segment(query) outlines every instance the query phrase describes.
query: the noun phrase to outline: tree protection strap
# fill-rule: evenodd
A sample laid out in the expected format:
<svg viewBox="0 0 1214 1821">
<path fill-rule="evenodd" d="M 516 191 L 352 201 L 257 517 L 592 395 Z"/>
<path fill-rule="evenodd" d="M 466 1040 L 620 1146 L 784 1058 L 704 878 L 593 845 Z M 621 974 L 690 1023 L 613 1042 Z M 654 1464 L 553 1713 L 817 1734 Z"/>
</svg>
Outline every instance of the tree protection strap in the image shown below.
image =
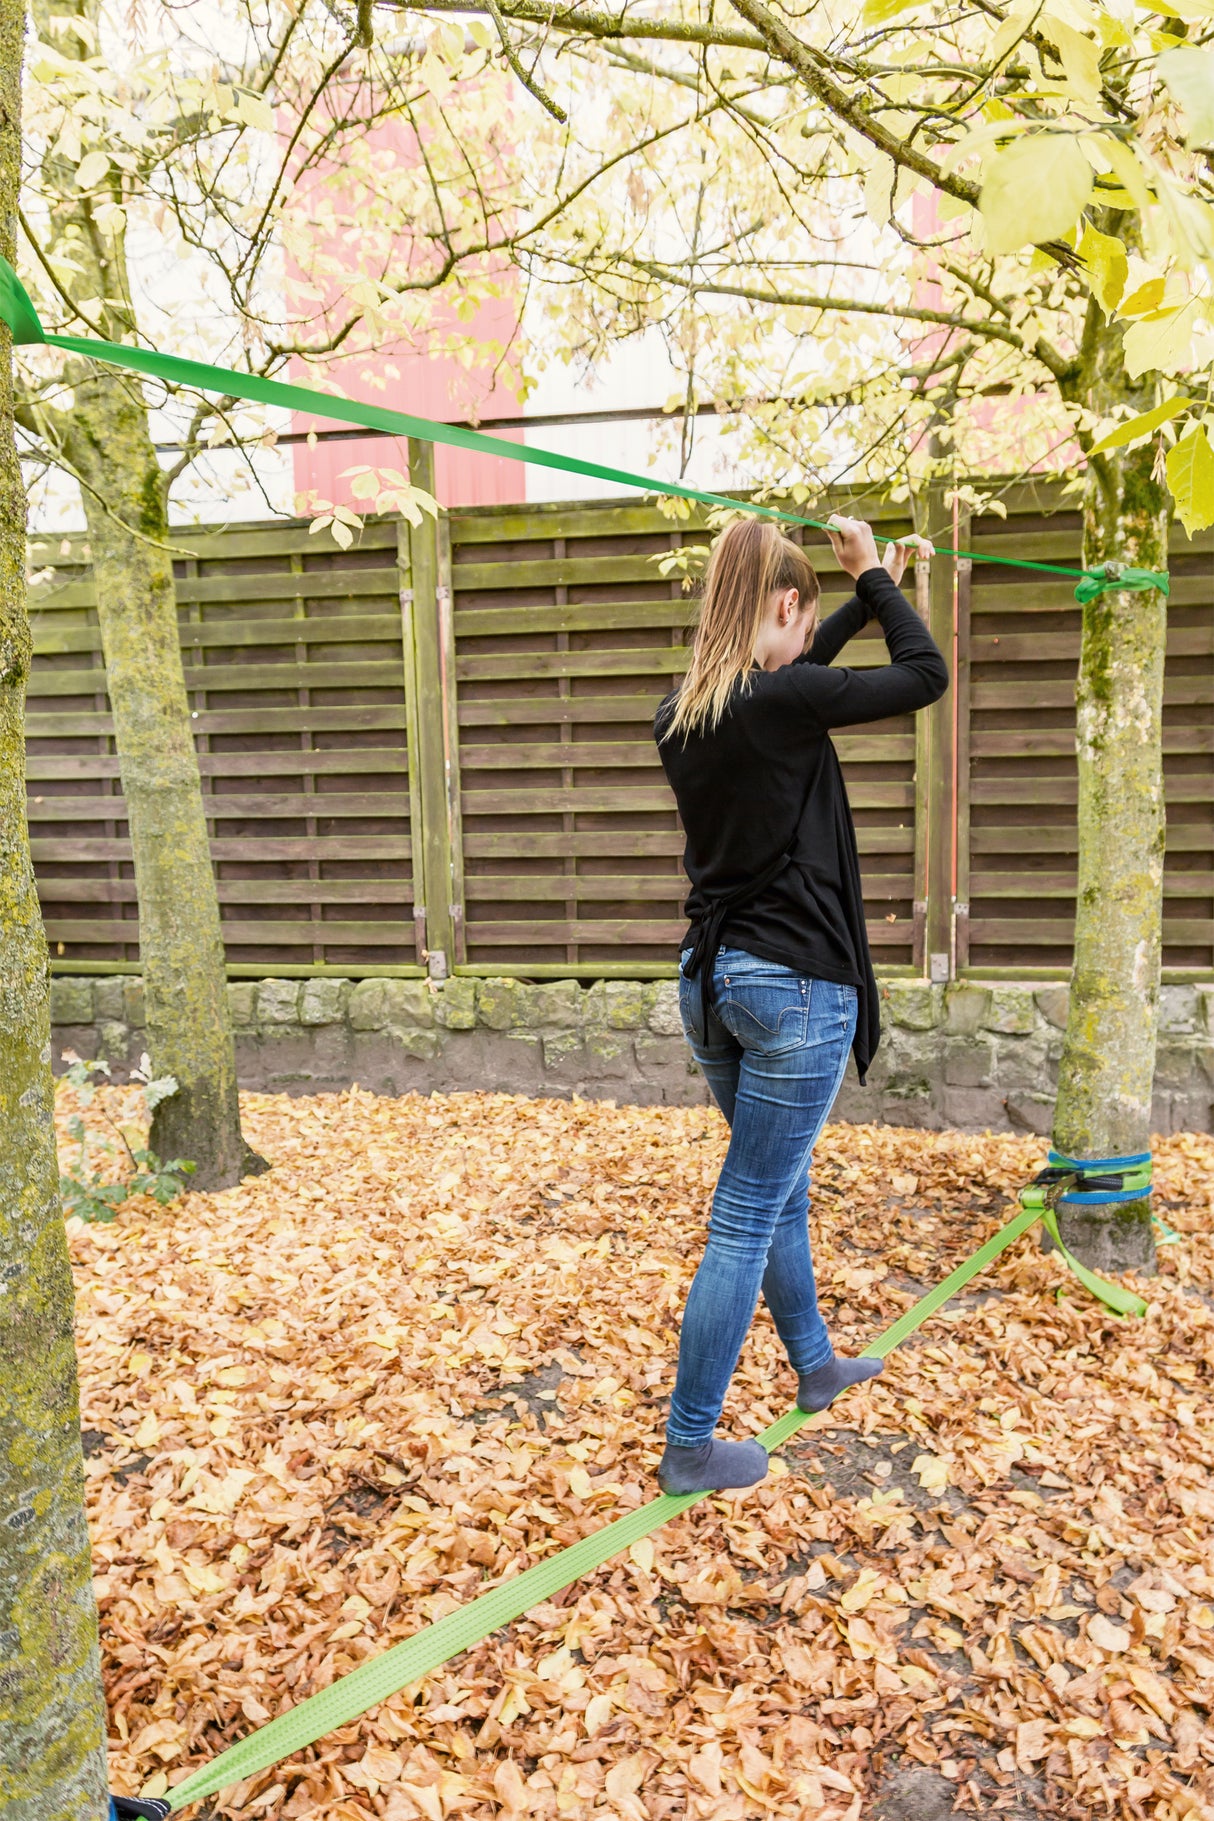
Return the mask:
<svg viewBox="0 0 1214 1821">
<path fill-rule="evenodd" d="M 496 1586 L 355 1669 L 238 1742 L 169 1791 L 164 1799 L 173 1812 L 257 1774 L 369 1710 L 502 1628 L 712 1494 L 702 1493 L 660 1496 Z M 1148 1305 L 1132 1293 L 1093 1274 L 1077 1262 L 1059 1239 L 1052 1209 L 1047 1204 L 1050 1186 L 1033 1184 L 1020 1191 L 1021 1210 L 957 1268 L 921 1298 L 866 1348 L 864 1357 L 884 1358 L 1040 1218 L 1044 1221 L 1067 1264 L 1089 1290 L 1119 1315 L 1145 1314 Z M 769 1453 L 783 1445 L 810 1417 L 795 1407 L 756 1437 Z"/>
<path fill-rule="evenodd" d="M 12 266 L 0 257 L 0 319 L 9 327 L 15 345 L 48 345 L 173 383 L 329 418 L 398 435 L 606 481 L 652 494 L 666 495 L 826 531 L 827 523 L 749 501 L 697 490 L 675 482 L 660 482 L 622 470 L 355 400 L 338 399 L 310 388 L 214 366 L 149 349 L 45 332 L 32 303 Z M 1168 596 L 1169 575 L 1110 563 L 1088 570 L 934 545 L 939 554 L 1079 579 L 1075 597 L 1083 603 L 1113 589 L 1155 589 Z"/>
</svg>

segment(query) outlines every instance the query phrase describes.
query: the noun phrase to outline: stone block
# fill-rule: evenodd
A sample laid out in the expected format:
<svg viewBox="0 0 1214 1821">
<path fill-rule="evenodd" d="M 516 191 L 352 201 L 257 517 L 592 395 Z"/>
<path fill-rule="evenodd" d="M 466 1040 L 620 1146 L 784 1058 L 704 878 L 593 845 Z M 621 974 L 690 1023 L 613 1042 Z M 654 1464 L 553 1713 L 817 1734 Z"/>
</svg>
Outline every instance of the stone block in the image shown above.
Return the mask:
<svg viewBox="0 0 1214 1821">
<path fill-rule="evenodd" d="M 648 1008 L 644 982 L 628 980 L 610 980 L 605 983 L 605 997 L 606 1022 L 611 1029 L 635 1029 L 645 1024 Z"/>
<path fill-rule="evenodd" d="M 401 1049 L 408 1057 L 419 1061 L 432 1062 L 442 1054 L 443 1038 L 436 1030 L 420 1028 L 394 1030 L 394 1034 Z"/>
<path fill-rule="evenodd" d="M 879 1122 L 881 1118 L 881 1095 L 871 1084 L 861 1088 L 857 1079 L 845 1080 L 841 1085 L 828 1117 L 831 1123 L 863 1124 Z"/>
<path fill-rule="evenodd" d="M 1040 1092 L 1047 1086 L 1052 1089 L 1056 1087 L 1056 1057 L 1051 1054 L 1052 1047 L 1038 1035 L 1022 1039 L 1004 1038 L 998 1042 L 995 1078 L 1004 1091 L 1025 1089 Z"/>
<path fill-rule="evenodd" d="M 533 1021 L 532 989 L 523 982 L 505 977 L 492 977 L 480 980 L 477 996 L 477 1016 L 480 1023 L 494 1030 L 504 1031 L 529 1027 Z"/>
<path fill-rule="evenodd" d="M 295 1025 L 298 1021 L 300 982 L 296 979 L 264 979 L 259 985 L 257 997 L 257 1022 L 263 1026 Z"/>
<path fill-rule="evenodd" d="M 1003 985 L 991 988 L 990 1004 L 982 1027 L 1002 1034 L 1029 1034 L 1037 1027 L 1037 1013 L 1031 988 Z"/>
<path fill-rule="evenodd" d="M 583 1016 L 584 991 L 576 979 L 541 982 L 525 989 L 530 997 L 524 1002 L 526 1009 L 524 1022 L 536 1030 L 567 1031 L 580 1029 Z"/>
<path fill-rule="evenodd" d="M 345 979 L 315 978 L 304 981 L 299 1003 L 299 1022 L 306 1026 L 322 1026 L 339 1023 L 344 1019 L 346 1007 L 351 991 L 351 982 Z"/>
<path fill-rule="evenodd" d="M 1054 1097 L 1025 1091 L 1009 1094 L 1006 1098 L 1005 1105 L 1009 1125 L 1015 1130 L 1034 1133 L 1043 1137 L 1051 1136 Z"/>
<path fill-rule="evenodd" d="M 1153 1083 L 1155 1090 L 1186 1089 L 1191 1087 L 1198 1073 L 1196 1046 L 1190 1043 L 1161 1040 L 1157 1043 Z"/>
<path fill-rule="evenodd" d="M 434 1015 L 439 1025 L 447 1029 L 472 1030 L 476 1024 L 476 995 L 477 982 L 474 977 L 449 977 L 434 998 Z"/>
<path fill-rule="evenodd" d="M 1212 1130 L 1211 1119 L 1212 1108 L 1208 1089 L 1200 1092 L 1176 1093 L 1171 1096 L 1171 1132 L 1193 1132 L 1208 1133 Z"/>
<path fill-rule="evenodd" d="M 144 985 L 141 979 L 135 978 L 130 980 L 125 989 L 123 1005 L 124 1021 L 136 1030 L 146 1027 L 146 1002 Z"/>
<path fill-rule="evenodd" d="M 489 1031 L 477 1042 L 481 1055 L 480 1071 L 481 1079 L 475 1084 L 490 1090 L 518 1094 L 543 1092 L 543 1061 L 541 1036 L 530 1032 L 503 1032 Z"/>
<path fill-rule="evenodd" d="M 226 989 L 226 996 L 233 1029 L 237 1031 L 254 1031 L 257 1022 L 256 1009 L 258 987 L 255 981 L 228 982 Z"/>
<path fill-rule="evenodd" d="M 950 1039 L 946 1046 L 944 1061 L 944 1081 L 947 1086 L 965 1088 L 983 1088 L 991 1086 L 994 1069 L 994 1046 L 991 1041 L 968 1037 Z"/>
<path fill-rule="evenodd" d="M 93 988 L 94 1017 L 99 1021 L 103 1019 L 124 1022 L 124 992 L 131 978 L 119 975 L 99 978 L 94 981 Z"/>
<path fill-rule="evenodd" d="M 52 1025 L 69 1026 L 83 1026 L 92 1024 L 94 1016 L 92 980 L 64 976 L 52 977 L 50 989 L 50 1017 Z"/>
<path fill-rule="evenodd" d="M 584 1039 L 588 1070 L 594 1077 L 607 1078 L 622 1078 L 629 1073 L 633 1059 L 631 1045 L 604 1030 L 593 1029 L 585 1033 Z"/>
<path fill-rule="evenodd" d="M 1009 1128 L 1003 1096 L 995 1088 L 958 1086 L 945 1088 L 942 1098 L 944 1115 L 948 1124 L 960 1130 L 975 1132 L 1002 1132 Z"/>
<path fill-rule="evenodd" d="M 967 982 L 954 982 L 944 988 L 945 1029 L 950 1033 L 973 1037 L 986 1022 L 992 998 L 991 989 Z"/>
<path fill-rule="evenodd" d="M 1195 987 L 1183 985 L 1166 985 L 1161 987 L 1159 998 L 1159 1032 L 1180 1035 L 1190 1035 L 1198 1030 L 1198 995 Z"/>
<path fill-rule="evenodd" d="M 427 981 L 420 980 L 380 978 L 359 981 L 351 991 L 348 1002 L 348 1017 L 351 1028 L 358 1030 L 376 1030 L 406 1026 L 427 1028 L 434 1024 L 434 1010 Z"/>
<path fill-rule="evenodd" d="M 1195 1063 L 1208 1082 L 1214 1083 L 1214 1043 L 1206 1042 L 1194 1045 L 1194 1055 Z"/>
<path fill-rule="evenodd" d="M 434 985 L 427 979 L 390 979 L 384 983 L 389 989 L 386 999 L 389 1010 L 389 1023 L 394 1028 L 403 1026 L 416 1029 L 433 1030 L 436 1024 L 436 1006 L 442 988 Z"/>
<path fill-rule="evenodd" d="M 1065 1030 L 1066 1026 L 1069 1001 L 1069 984 L 1058 983 L 1036 989 L 1033 994 L 1034 1002 L 1049 1024 L 1060 1030 Z"/>
<path fill-rule="evenodd" d="M 1149 1121 L 1150 1133 L 1167 1135 L 1173 1131 L 1172 1110 L 1172 1096 L 1170 1091 L 1157 1089 L 1153 1092 Z"/>
<path fill-rule="evenodd" d="M 585 1059 L 581 1035 L 577 1032 L 563 1032 L 543 1035 L 541 1040 L 545 1071 L 568 1072 L 571 1066 L 575 1068 L 584 1064 Z"/>
<path fill-rule="evenodd" d="M 685 1064 L 690 1054 L 684 1036 L 660 1036 L 643 1031 L 633 1038 L 633 1047 L 638 1067 L 644 1075 L 649 1076 L 669 1071 L 685 1072 Z"/>
<path fill-rule="evenodd" d="M 125 1023 L 118 1020 L 105 1019 L 98 1022 L 97 1057 L 112 1064 L 125 1063 L 127 1059 L 131 1033 Z"/>
<path fill-rule="evenodd" d="M 683 1036 L 683 1029 L 680 1011 L 679 985 L 677 980 L 663 980 L 655 983 L 655 991 L 648 1015 L 648 1027 L 655 1035 L 665 1037 Z"/>
<path fill-rule="evenodd" d="M 887 982 L 879 989 L 891 1025 L 921 1031 L 935 1028 L 941 1023 L 943 1012 L 943 988 L 923 982 L 897 980 Z"/>
<path fill-rule="evenodd" d="M 1214 1037 L 1214 987 L 1200 986 L 1195 989 L 1196 1007 L 1196 1019 L 1199 1029 Z"/>
<path fill-rule="evenodd" d="M 897 1102 L 900 1110 L 902 1103 L 914 1100 L 930 1100 L 934 1085 L 926 1072 L 915 1072 L 892 1069 L 882 1091 L 887 1103 Z M 894 1123 L 901 1123 L 900 1113 Z"/>
</svg>

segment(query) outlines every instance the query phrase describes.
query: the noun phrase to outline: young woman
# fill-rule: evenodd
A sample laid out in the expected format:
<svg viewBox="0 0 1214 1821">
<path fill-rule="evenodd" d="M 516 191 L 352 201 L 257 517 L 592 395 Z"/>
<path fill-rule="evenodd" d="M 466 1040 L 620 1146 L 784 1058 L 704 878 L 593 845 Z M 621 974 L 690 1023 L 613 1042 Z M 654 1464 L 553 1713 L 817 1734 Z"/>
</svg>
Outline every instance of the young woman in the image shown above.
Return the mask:
<svg viewBox="0 0 1214 1821">
<path fill-rule="evenodd" d="M 830 729 L 919 710 L 942 696 L 950 679 L 939 649 L 898 587 L 913 541 L 886 548 L 884 567 L 867 523 L 835 516 L 829 536 L 842 567 L 855 581 L 854 597 L 819 625 L 817 576 L 804 553 L 768 521 L 739 520 L 719 536 L 711 553 L 688 673 L 655 712 L 654 734 L 685 830 L 689 928 L 681 944 L 680 1005 L 689 1046 L 730 1128 L 730 1143 L 713 1199 L 709 1239 L 686 1303 L 659 1483 L 667 1493 L 750 1486 L 765 1478 L 769 1458 L 760 1443 L 717 1440 L 713 1434 L 761 1288 L 798 1381 L 797 1405 L 808 1411 L 824 1410 L 844 1388 L 880 1372 L 879 1360 L 837 1358 L 818 1309 L 808 1234 L 807 1180 L 813 1146 L 839 1089 L 850 1048 L 862 1084 L 879 1039 L 879 1010 L 867 941 L 854 827 Z M 832 668 L 832 660 L 873 615 L 880 622 L 891 662 L 871 669 Z"/>
</svg>

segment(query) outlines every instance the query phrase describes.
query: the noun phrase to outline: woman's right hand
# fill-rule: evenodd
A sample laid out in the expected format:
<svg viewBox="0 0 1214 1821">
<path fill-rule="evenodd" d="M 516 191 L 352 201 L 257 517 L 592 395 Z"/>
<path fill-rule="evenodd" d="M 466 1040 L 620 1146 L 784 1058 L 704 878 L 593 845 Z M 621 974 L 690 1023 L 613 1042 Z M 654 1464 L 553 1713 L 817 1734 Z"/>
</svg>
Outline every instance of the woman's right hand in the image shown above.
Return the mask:
<svg viewBox="0 0 1214 1821">
<path fill-rule="evenodd" d="M 870 569 L 882 567 L 871 527 L 865 521 L 833 514 L 827 522 L 827 534 L 841 566 L 848 575 L 855 579 Z"/>
</svg>

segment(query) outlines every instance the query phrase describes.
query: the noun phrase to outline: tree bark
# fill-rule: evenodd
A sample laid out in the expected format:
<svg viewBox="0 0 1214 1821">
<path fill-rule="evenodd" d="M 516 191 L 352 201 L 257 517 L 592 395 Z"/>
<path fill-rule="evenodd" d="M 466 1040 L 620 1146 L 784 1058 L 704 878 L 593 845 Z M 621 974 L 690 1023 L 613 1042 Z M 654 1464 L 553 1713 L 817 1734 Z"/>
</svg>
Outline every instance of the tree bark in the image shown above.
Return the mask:
<svg viewBox="0 0 1214 1821">
<path fill-rule="evenodd" d="M 59 1196 L 50 1063 L 49 962 L 31 863 L 25 807 L 24 697 L 32 647 L 25 603 L 25 499 L 13 432 L 11 344 L 5 329 L 0 370 L 0 1806 L 6 1821 L 103 1821 L 108 1814 L 104 1707 L 88 1533 L 83 1508 L 83 1475 L 73 1327 L 74 1296 Z M 9 0 L 0 9 L 0 253 L 13 260 L 19 175 L 20 83 L 25 7 Z"/>
<path fill-rule="evenodd" d="M 67 371 L 74 390 L 71 412 L 57 415 L 57 435 L 80 478 L 90 541 L 109 696 L 133 854 L 149 1051 L 155 1074 L 175 1076 L 179 1089 L 155 1108 L 148 1145 L 163 1162 L 181 1158 L 197 1164 L 190 1186 L 217 1190 L 267 1166 L 242 1140 L 220 917 L 178 638 L 165 483 L 153 446 L 145 402 L 139 381 L 73 359 Z M 55 172 L 52 238 L 57 244 L 70 228 L 76 285 L 93 298 L 129 298 L 124 233 L 101 234 L 87 199 L 74 194 L 70 176 Z M 100 312 L 105 335 L 119 342 L 135 328 L 125 306 L 107 301 Z M 96 19 L 97 0 L 68 0 L 66 9 Z M 49 0 L 35 0 L 36 16 L 49 8 Z M 79 40 L 64 37 L 65 53 Z"/>
<path fill-rule="evenodd" d="M 138 383 L 109 374 L 92 375 L 72 362 L 73 408 L 64 444 L 91 491 L 83 490 L 106 675 L 134 863 L 149 1050 L 156 1075 L 175 1075 L 178 1090 L 155 1108 L 149 1145 L 160 1159 L 188 1158 L 198 1165 L 191 1187 L 223 1189 L 264 1164 L 242 1139 L 219 909 L 177 632 L 177 592 L 166 544 L 170 533 L 165 488 Z"/>
<path fill-rule="evenodd" d="M 1080 1159 L 1132 1154 L 1149 1150 L 1159 999 L 1165 818 L 1162 757 L 1162 697 L 1166 636 L 1166 598 L 1159 592 L 1110 591 L 1085 604 L 1076 699 L 1076 747 L 1078 762 L 1078 873 L 1073 968 L 1053 1127 L 1054 1148 Z M 1137 450 L 1115 452 L 1089 460 L 1083 506 L 1085 567 L 1113 561 L 1157 571 L 1167 567 L 1169 511 L 1165 488 L 1153 475 L 1156 447 L 1152 441 Z M 1147 1200 L 1093 1207 L 1059 1207 L 1062 1238 L 1085 1263 L 1104 1269 L 1154 1271 L 1156 1255 Z M 1125 371 L 1121 325 L 1104 321 L 1093 302 L 1077 396 L 1103 417 L 1121 403 L 1140 413 L 1157 403 L 1156 380 L 1128 381 Z"/>
</svg>

